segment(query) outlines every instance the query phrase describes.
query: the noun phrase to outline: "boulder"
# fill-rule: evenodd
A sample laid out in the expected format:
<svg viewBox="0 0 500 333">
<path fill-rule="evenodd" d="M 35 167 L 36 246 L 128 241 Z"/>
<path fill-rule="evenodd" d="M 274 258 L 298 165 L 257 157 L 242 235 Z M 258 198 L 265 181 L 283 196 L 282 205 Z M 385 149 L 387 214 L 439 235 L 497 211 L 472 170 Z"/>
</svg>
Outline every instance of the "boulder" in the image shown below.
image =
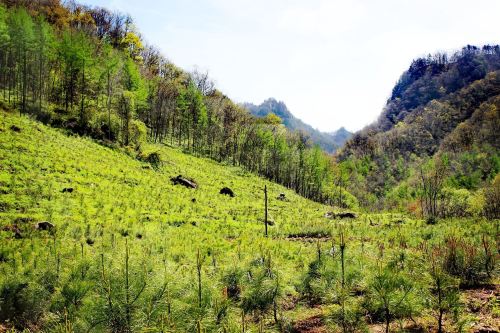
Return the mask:
<svg viewBox="0 0 500 333">
<path fill-rule="evenodd" d="M 278 197 L 277 196 L 277 200 L 286 201 L 287 201 L 287 199 L 285 193 L 280 193 Z"/>
<path fill-rule="evenodd" d="M 21 128 L 15 125 L 11 125 L 10 128 L 12 131 L 20 133 L 18 132 L 21 132 Z"/>
<path fill-rule="evenodd" d="M 51 223 L 47 221 L 41 221 L 43 222 L 38 222 L 35 227 L 38 230 L 46 230 L 44 231 L 52 230 L 55 226 Z"/>
<path fill-rule="evenodd" d="M 324 216 L 325 218 L 334 219 L 353 219 L 357 218 L 357 215 L 355 213 L 351 212 L 341 212 L 337 213 L 331 212 L 327 212 Z"/>
<path fill-rule="evenodd" d="M 228 196 L 233 197 L 235 196 L 233 191 L 229 188 L 227 187 L 225 187 L 221 189 L 219 193 L 225 195 L 230 195 Z"/>
<path fill-rule="evenodd" d="M 170 179 L 173 184 L 176 185 L 181 185 L 186 187 L 187 188 L 191 188 L 196 189 L 197 187 L 197 185 L 195 181 L 191 179 L 186 178 L 181 175 L 177 175 L 179 176 L 173 177 Z"/>
<path fill-rule="evenodd" d="M 62 193 L 73 193 L 74 189 L 75 188 L 69 187 L 67 188 L 63 188 Z"/>
</svg>

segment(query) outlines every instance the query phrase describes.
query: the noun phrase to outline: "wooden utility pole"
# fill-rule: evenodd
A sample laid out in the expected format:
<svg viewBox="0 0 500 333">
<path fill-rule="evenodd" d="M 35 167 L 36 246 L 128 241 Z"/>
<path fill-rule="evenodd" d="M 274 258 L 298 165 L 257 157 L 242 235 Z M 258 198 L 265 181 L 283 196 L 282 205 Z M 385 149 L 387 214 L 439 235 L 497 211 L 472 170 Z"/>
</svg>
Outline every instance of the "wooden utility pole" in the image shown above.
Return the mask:
<svg viewBox="0 0 500 333">
<path fill-rule="evenodd" d="M 265 199 L 265 216 L 264 220 L 265 228 L 265 235 L 267 238 L 268 234 L 268 205 L 267 190 L 267 186 L 266 184 L 264 189 Z"/>
</svg>

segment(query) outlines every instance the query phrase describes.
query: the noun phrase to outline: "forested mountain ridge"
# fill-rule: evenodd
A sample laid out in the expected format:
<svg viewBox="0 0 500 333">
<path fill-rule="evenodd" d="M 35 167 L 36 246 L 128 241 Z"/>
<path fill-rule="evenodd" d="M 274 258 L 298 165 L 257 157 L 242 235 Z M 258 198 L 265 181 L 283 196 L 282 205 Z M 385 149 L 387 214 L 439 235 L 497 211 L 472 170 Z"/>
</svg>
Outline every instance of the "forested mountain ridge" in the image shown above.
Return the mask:
<svg viewBox="0 0 500 333">
<path fill-rule="evenodd" d="M 242 103 L 243 107 L 247 109 L 255 116 L 260 117 L 264 117 L 271 113 L 275 114 L 282 119 L 284 125 L 292 131 L 301 131 L 310 136 L 311 140 L 314 144 L 318 144 L 321 148 L 330 153 L 334 152 L 343 145 L 352 134 L 344 128 L 342 128 L 337 131 L 330 133 L 322 132 L 305 123 L 300 119 L 296 118 L 288 109 L 284 102 L 275 100 L 274 98 L 269 98 L 259 105 L 257 105 L 250 103 Z"/>
<path fill-rule="evenodd" d="M 484 47 L 467 46 L 450 57 L 444 53 L 415 60 L 397 83 L 378 121 L 355 134 L 338 154 L 339 160 L 362 161 L 367 166 L 361 180 L 352 189 L 363 187 L 371 189 L 371 194 L 381 198 L 394 195 L 394 189 L 407 185 L 411 173 L 416 173 L 426 160 L 444 155 L 449 161 L 449 185 L 474 191 L 488 183 L 498 172 L 500 168 L 498 161 L 499 145 L 498 129 L 500 124 L 499 115 L 500 77 L 500 46 L 485 45 Z M 375 202 L 375 197 L 370 199 L 358 191 L 357 196 L 363 200 Z M 402 164 L 411 165 L 410 169 L 401 168 Z M 408 192 L 402 196 L 411 196 Z"/>
</svg>

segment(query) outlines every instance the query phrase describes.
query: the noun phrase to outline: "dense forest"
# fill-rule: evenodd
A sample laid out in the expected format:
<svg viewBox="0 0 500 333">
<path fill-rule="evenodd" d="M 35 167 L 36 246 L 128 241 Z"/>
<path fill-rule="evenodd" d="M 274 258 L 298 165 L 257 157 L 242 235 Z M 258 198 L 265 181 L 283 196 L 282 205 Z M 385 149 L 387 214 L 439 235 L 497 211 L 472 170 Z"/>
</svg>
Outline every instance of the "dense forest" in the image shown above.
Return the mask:
<svg viewBox="0 0 500 333">
<path fill-rule="evenodd" d="M 251 112 L 254 116 L 265 117 L 269 114 L 272 113 L 282 119 L 284 125 L 289 129 L 293 131 L 300 131 L 307 134 L 313 143 L 319 145 L 325 152 L 332 153 L 344 145 L 343 144 L 353 135 L 343 127 L 336 131 L 329 133 L 322 132 L 305 123 L 301 120 L 295 117 L 288 109 L 284 102 L 278 101 L 274 98 L 270 98 L 258 105 L 250 103 L 244 103 L 243 106 Z"/>
</svg>

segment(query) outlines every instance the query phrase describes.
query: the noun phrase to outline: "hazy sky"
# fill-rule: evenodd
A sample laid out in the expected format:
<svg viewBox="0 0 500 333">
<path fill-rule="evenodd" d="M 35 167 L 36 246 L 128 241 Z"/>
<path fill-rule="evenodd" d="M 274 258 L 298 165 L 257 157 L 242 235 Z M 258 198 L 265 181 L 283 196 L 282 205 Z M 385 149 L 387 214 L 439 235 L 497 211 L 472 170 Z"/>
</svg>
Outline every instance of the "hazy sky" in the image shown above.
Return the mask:
<svg viewBox="0 0 500 333">
<path fill-rule="evenodd" d="M 357 130 L 376 119 L 389 95 L 394 84 L 413 58 L 437 51 L 453 50 L 467 44 L 500 43 L 500 0 L 234 0 L 134 0 L 82 0 L 83 3 L 101 6 L 131 14 L 147 42 L 160 48 L 166 57 L 182 68 L 191 70 L 195 67 L 208 71 L 220 90 L 237 102 L 260 103 L 269 96 L 285 102 L 293 114 L 320 130 L 330 131 L 343 126 L 350 130 Z"/>
</svg>

